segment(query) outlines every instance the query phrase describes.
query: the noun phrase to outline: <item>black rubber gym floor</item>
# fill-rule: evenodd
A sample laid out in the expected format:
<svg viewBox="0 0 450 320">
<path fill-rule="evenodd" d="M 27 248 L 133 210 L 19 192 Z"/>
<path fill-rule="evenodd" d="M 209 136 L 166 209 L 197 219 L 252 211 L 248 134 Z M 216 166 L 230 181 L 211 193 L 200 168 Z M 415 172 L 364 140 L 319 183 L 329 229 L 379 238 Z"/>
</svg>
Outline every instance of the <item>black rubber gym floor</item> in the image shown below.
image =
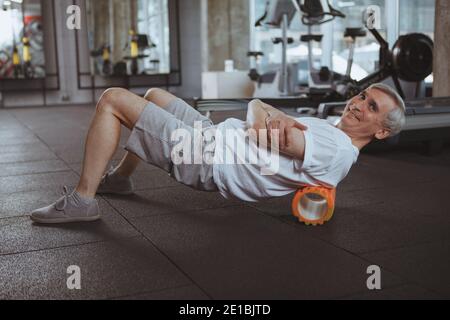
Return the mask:
<svg viewBox="0 0 450 320">
<path fill-rule="evenodd" d="M 336 213 L 332 221 L 322 227 L 307 227 L 298 223 L 289 213 L 292 196 L 253 204 L 226 201 L 218 194 L 197 192 L 173 182 L 164 172 L 147 165 L 141 165 L 135 177 L 138 192 L 132 197 L 99 197 L 103 213 L 102 220 L 94 223 L 54 226 L 36 226 L 27 218 L 30 210 L 49 204 L 58 197 L 64 185 L 75 186 L 79 176 L 85 136 L 94 108 L 85 106 L 0 110 L 0 299 L 257 299 L 379 299 L 450 298 L 450 217 L 449 212 L 450 148 L 446 148 L 440 156 L 428 157 L 416 152 L 413 148 L 362 154 L 358 163 L 338 189 Z M 381 267 L 382 291 L 368 291 L 366 269 L 373 264 Z M 73 264 L 81 268 L 81 290 L 68 290 L 67 285 L 67 268 Z M 119 160 L 124 151 L 120 149 L 114 159 Z M 126 140 L 127 132 L 123 132 L 122 145 Z"/>
</svg>

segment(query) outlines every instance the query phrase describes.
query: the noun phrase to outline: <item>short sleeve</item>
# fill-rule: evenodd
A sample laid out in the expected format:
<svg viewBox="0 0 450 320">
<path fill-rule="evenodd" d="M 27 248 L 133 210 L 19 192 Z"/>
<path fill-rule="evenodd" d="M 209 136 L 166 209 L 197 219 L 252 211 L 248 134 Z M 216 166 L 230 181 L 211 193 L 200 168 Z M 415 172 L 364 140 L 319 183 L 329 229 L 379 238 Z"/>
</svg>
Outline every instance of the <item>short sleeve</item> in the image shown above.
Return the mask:
<svg viewBox="0 0 450 320">
<path fill-rule="evenodd" d="M 304 130 L 305 144 L 305 150 L 304 161 L 298 161 L 295 165 L 296 169 L 304 172 L 315 178 L 326 175 L 330 166 L 334 161 L 339 149 L 338 143 L 331 126 L 328 125 L 324 126 L 314 126 L 305 131 Z"/>
<path fill-rule="evenodd" d="M 350 170 L 354 163 L 354 156 L 351 151 L 344 149 L 340 149 L 337 153 L 335 159 L 326 170 L 326 174 L 320 176 L 314 177 L 323 183 L 336 187 L 348 174 Z"/>
</svg>

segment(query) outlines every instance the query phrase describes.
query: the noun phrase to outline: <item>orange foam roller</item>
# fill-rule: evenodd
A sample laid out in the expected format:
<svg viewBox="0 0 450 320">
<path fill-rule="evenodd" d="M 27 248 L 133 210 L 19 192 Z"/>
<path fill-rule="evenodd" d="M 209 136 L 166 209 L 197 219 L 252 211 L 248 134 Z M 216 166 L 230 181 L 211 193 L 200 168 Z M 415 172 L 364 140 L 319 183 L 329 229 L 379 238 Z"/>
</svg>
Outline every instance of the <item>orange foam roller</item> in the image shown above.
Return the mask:
<svg viewBox="0 0 450 320">
<path fill-rule="evenodd" d="M 294 216 L 298 218 L 300 222 L 313 226 L 322 225 L 330 220 L 334 213 L 335 207 L 336 189 L 332 189 L 323 187 L 306 187 L 299 190 L 296 194 L 292 202 L 292 212 Z"/>
</svg>

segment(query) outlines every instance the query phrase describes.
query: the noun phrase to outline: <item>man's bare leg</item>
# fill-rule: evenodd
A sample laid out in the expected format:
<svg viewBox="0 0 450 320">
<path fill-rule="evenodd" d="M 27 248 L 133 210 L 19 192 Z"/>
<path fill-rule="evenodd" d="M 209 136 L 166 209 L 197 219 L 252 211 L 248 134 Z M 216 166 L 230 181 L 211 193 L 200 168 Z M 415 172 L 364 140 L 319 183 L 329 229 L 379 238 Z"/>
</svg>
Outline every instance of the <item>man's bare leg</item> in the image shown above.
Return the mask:
<svg viewBox="0 0 450 320">
<path fill-rule="evenodd" d="M 86 142 L 82 173 L 79 183 L 76 190 L 80 195 L 86 198 L 94 198 L 98 187 L 108 164 L 117 149 L 120 140 L 121 128 L 121 124 L 132 130 L 148 102 L 148 101 L 126 90 L 118 88 L 113 88 L 105 91 L 98 103 L 96 113 L 89 129 Z M 136 161 L 132 155 L 124 159 L 125 163 L 123 167 L 124 172 L 130 171 Z"/>
<path fill-rule="evenodd" d="M 141 161 L 141 159 L 132 153 L 128 152 L 127 151 L 124 157 L 123 157 L 121 161 L 114 170 L 114 173 L 119 175 L 123 177 L 131 177 L 139 165 Z"/>
<path fill-rule="evenodd" d="M 137 156 L 131 153 L 127 152 L 125 156 L 114 170 L 114 173 L 124 177 L 130 177 L 135 171 L 139 165 L 141 161 Z M 171 101 L 177 98 L 177 97 L 166 91 L 161 89 L 153 88 L 148 90 L 144 97 L 145 100 L 152 102 L 156 105 L 164 109 Z"/>
<path fill-rule="evenodd" d="M 64 187 L 64 196 L 48 206 L 34 210 L 29 217 L 35 223 L 52 224 L 95 221 L 101 218 L 98 201 L 94 198 L 104 172 L 118 145 L 120 137 L 121 124 L 132 130 L 148 102 L 144 99 L 124 89 L 114 88 L 105 91 L 98 103 L 95 115 L 89 130 L 86 143 L 82 174 L 78 185 L 75 191 L 69 194 L 69 190 Z"/>
</svg>

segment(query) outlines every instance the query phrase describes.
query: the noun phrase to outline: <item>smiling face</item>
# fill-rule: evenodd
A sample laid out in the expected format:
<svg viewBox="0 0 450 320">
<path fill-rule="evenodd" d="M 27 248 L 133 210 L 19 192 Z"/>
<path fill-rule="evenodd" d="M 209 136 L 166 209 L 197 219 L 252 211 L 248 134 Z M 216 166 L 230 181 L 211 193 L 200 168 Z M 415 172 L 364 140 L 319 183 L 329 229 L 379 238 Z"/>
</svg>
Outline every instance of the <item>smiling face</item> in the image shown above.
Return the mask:
<svg viewBox="0 0 450 320">
<path fill-rule="evenodd" d="M 364 91 L 350 100 L 345 109 L 339 127 L 353 138 L 360 139 L 367 139 L 371 140 L 375 138 L 380 140 L 389 137 L 390 132 L 383 124 L 388 114 L 396 108 L 396 103 L 394 99 L 384 92 L 376 88 L 372 88 Z"/>
</svg>

